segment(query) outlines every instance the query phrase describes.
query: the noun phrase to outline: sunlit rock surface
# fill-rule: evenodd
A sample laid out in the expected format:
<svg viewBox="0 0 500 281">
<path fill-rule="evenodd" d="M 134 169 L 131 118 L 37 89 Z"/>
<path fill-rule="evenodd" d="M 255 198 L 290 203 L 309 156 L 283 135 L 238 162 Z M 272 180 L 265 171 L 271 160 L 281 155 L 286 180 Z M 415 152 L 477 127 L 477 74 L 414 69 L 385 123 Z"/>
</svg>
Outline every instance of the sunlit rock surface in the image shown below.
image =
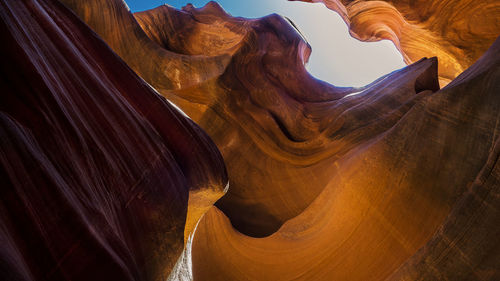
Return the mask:
<svg viewBox="0 0 500 281">
<path fill-rule="evenodd" d="M 179 106 L 214 139 L 226 160 L 230 181 L 230 187 L 227 196 L 216 204 L 231 218 L 234 226 L 243 233 L 255 236 L 270 235 L 286 221 L 302 212 L 320 192 L 329 180 L 331 171 L 336 168 L 327 159 L 345 152 L 349 142 L 336 147 L 328 135 L 329 123 L 342 113 L 342 108 L 333 113 L 325 109 L 340 98 L 359 89 L 338 88 L 317 80 L 308 74 L 304 66 L 311 49 L 297 31 L 282 17 L 274 15 L 255 20 L 229 17 L 217 4 L 211 3 L 199 10 L 187 5 L 182 12 L 166 6 L 135 15 L 153 39 L 139 48 L 131 48 L 137 41 L 132 37 L 127 37 L 127 41 L 117 40 L 124 37 L 122 29 L 116 30 L 116 35 L 107 33 L 111 26 L 133 29 L 143 38 L 148 38 L 120 1 L 95 1 L 80 2 L 73 8 L 133 67 L 136 62 L 140 64 L 135 70 L 165 96 Z M 172 63 L 170 59 L 155 54 L 156 48 L 170 57 L 179 57 L 183 66 L 175 68 L 160 68 L 156 66 Z M 208 48 L 207 39 L 220 44 L 221 48 Z M 108 16 L 106 5 L 113 3 L 112 16 Z M 171 86 L 162 85 L 175 73 Z M 101 20 L 110 18 L 117 22 L 99 24 Z M 225 35 L 229 38 L 225 45 L 221 43 Z M 200 71 L 204 71 L 203 77 L 213 77 L 208 80 L 199 75 Z M 153 22 L 162 28 L 146 25 Z M 194 31 L 181 33 L 177 29 Z M 212 68 L 214 61 L 219 68 Z M 154 45 L 153 51 L 147 48 Z"/>
<path fill-rule="evenodd" d="M 280 230 L 269 237 L 257 239 L 240 234 L 232 227 L 224 214 L 215 208 L 202 220 L 195 235 L 193 250 L 194 280 L 386 280 L 497 280 L 500 276 L 499 176 L 498 172 L 500 115 L 500 40 L 487 55 L 442 90 L 436 92 L 426 91 L 416 95 L 392 127 L 373 135 L 369 140 L 362 141 L 330 164 L 337 168 L 332 172 L 330 181 L 311 205 L 298 216 L 286 222 Z M 403 86 L 394 87 L 381 85 L 412 74 L 419 65 L 426 65 L 429 61 L 422 61 L 405 69 L 409 72 L 394 73 L 379 83 L 380 92 L 373 86 L 357 96 L 344 98 L 336 103 L 347 105 L 351 98 L 358 99 L 344 113 L 346 120 L 376 110 L 381 96 L 394 96 Z M 372 120 L 371 128 L 389 119 L 386 115 Z M 341 128 L 332 135 L 344 138 Z M 387 107 L 395 104 L 384 102 Z"/>
<path fill-rule="evenodd" d="M 97 136 L 104 138 L 84 155 L 99 153 L 102 145 L 112 145 L 118 160 L 152 165 L 148 154 L 142 158 L 128 151 L 156 145 L 173 154 L 174 162 L 165 161 L 171 166 L 182 165 L 177 172 L 162 165 L 156 168 L 175 179 L 187 177 L 185 185 L 168 185 L 165 193 L 178 195 L 181 200 L 152 195 L 158 205 L 165 204 L 179 213 L 155 216 L 165 228 L 154 232 L 165 239 L 163 246 L 153 245 L 168 257 L 148 256 L 146 275 L 133 275 L 132 279 L 164 277 L 178 260 L 170 280 L 284 280 L 498 280 L 500 276 L 500 254 L 499 169 L 497 163 L 500 153 L 500 42 L 496 42 L 484 56 L 443 89 L 439 89 L 439 80 L 443 81 L 441 56 L 428 58 L 414 57 L 410 66 L 388 75 L 363 88 L 339 88 L 312 78 L 303 67 L 312 49 L 289 21 L 277 15 L 254 19 L 233 18 L 213 1 L 201 9 L 189 5 L 180 10 L 165 6 L 132 15 L 121 0 L 61 0 L 85 22 L 141 77 L 188 114 L 214 141 L 222 155 L 228 171 L 229 192 L 212 207 L 226 185 L 223 166 L 215 149 L 195 125 L 170 107 L 136 76 L 97 38 L 77 22 L 73 42 L 86 56 L 76 57 L 64 56 L 65 61 L 80 72 L 81 58 L 103 63 L 90 70 L 104 74 L 91 77 L 114 77 L 93 82 L 107 83 L 104 92 L 117 99 L 122 96 L 141 118 L 137 124 L 124 117 L 105 128 L 142 128 L 146 132 L 128 131 L 124 135 L 103 129 Z M 86 102 L 72 108 L 86 111 L 69 121 L 94 120 L 101 127 L 110 115 L 95 115 Z M 12 234 L 4 239 L 14 246 L 6 255 L 20 274 L 25 272 Z M 88 94 L 88 81 L 75 75 L 62 77 L 58 84 L 71 85 Z M 27 70 L 12 71 L 14 57 L 4 65 L 5 73 L 24 77 Z M 132 219 L 156 227 L 156 220 L 133 213 Z M 61 147 L 88 135 L 69 135 L 59 140 Z M 200 192 L 189 183 L 193 174 L 209 192 Z M 109 177 L 110 164 L 97 162 L 96 171 Z M 50 40 L 42 41 L 45 49 L 60 41 L 53 31 Z M 71 30 L 75 27 L 58 17 L 53 22 Z M 139 244 L 151 239 L 143 232 L 132 241 Z M 71 154 L 56 164 L 71 168 Z M 187 239 L 196 225 L 197 219 L 208 210 L 197 226 L 193 241 Z M 141 271 L 141 265 L 121 263 L 123 268 Z M 28 99 L 8 108 L 36 104 Z M 112 102 L 106 111 L 115 112 L 121 107 Z M 53 60 L 40 58 L 35 54 L 26 58 L 44 62 Z M 178 121 L 189 130 L 171 129 Z M 177 146 L 168 141 L 168 132 L 174 134 Z M 140 138 L 127 149 L 127 138 Z M 108 204 L 123 202 L 118 199 L 106 197 Z M 99 48 L 86 42 L 85 38 L 93 38 Z M 60 135 L 44 134 L 48 142 Z M 143 178 L 154 184 L 154 173 Z M 42 25 L 35 21 L 26 23 L 26 27 Z M 156 106 L 146 103 L 150 98 L 161 104 Z M 12 0 L 7 6 L 25 7 Z M 189 190 L 188 219 L 184 224 Z M 9 22 L 2 30 L 18 26 Z M 181 255 L 183 235 L 187 245 Z M 449 79 L 469 67 L 471 61 Z M 34 110 L 20 108 L 19 112 L 29 113 Z M 51 126 L 33 126 L 41 131 Z M 153 155 L 164 155 L 151 147 Z M 198 151 L 186 154 L 194 145 Z M 1 17 L 9 19 L 10 13 L 4 12 Z M 51 83 L 52 75 L 41 82 Z M 27 40 L 27 44 L 37 45 L 37 41 Z M 57 72 L 68 76 L 72 71 Z M 21 81 L 19 77 L 4 81 Z M 123 259 L 121 252 L 113 257 Z M 38 9 L 30 4 L 26 9 Z M 101 262 L 102 270 L 109 266 Z"/>
<path fill-rule="evenodd" d="M 439 73 L 441 85 L 446 85 L 476 61 L 489 47 L 500 34 L 500 1 L 494 0 L 475 1 L 471 0 L 418 0 L 414 1 L 406 0 L 388 0 L 380 1 L 362 0 L 358 1 L 348 0 L 291 0 L 289 1 L 322 2 L 329 8 L 337 12 L 349 26 L 351 35 L 363 41 L 372 41 L 384 39 L 391 40 L 400 51 L 408 64 L 418 60 L 422 57 L 435 56 L 439 58 Z"/>
<path fill-rule="evenodd" d="M 93 32 L 69 10 L 57 1 L 46 0 L 14 1 L 0 1 L 0 49 L 2 54 L 0 112 L 0 280 L 166 280 L 184 247 L 185 225 L 195 225 L 200 216 L 195 210 L 212 205 L 223 193 L 227 180 L 223 161 L 215 145 L 199 127 L 175 109 L 140 78 Z M 192 194 L 203 195 L 211 201 L 193 200 Z"/>
</svg>

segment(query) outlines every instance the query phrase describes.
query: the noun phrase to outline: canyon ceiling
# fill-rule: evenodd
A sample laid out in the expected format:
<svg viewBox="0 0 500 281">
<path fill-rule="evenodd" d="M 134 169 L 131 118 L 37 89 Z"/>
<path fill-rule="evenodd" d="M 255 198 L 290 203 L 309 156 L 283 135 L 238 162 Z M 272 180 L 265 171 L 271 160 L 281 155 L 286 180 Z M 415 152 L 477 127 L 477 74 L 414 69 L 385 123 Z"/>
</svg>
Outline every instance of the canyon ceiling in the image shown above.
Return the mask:
<svg viewBox="0 0 500 281">
<path fill-rule="evenodd" d="M 132 14 L 122 0 L 0 0 L 0 48 L 3 54 L 0 105 L 0 202 L 0 276 L 4 280 L 193 280 L 197 281 L 268 280 L 500 280 L 500 88 L 500 2 L 493 0 L 371 1 L 317 0 L 341 15 L 355 38 L 365 41 L 391 39 L 409 65 L 361 88 L 337 87 L 312 77 L 304 67 L 313 49 L 289 20 L 275 14 L 256 19 L 234 18 L 213 1 L 200 9 L 189 4 L 180 10 L 167 5 Z"/>
</svg>

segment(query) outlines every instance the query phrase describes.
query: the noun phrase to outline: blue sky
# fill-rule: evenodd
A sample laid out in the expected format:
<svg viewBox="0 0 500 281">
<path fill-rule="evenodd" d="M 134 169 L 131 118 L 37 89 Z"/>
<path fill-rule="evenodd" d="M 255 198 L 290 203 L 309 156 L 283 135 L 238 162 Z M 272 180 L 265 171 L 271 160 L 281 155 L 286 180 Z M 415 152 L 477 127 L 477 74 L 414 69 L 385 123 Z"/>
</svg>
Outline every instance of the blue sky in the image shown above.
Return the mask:
<svg viewBox="0 0 500 281">
<path fill-rule="evenodd" d="M 255 17 L 260 17 L 275 12 L 279 7 L 281 2 L 287 2 L 287 0 L 219 0 L 218 3 L 227 11 L 234 16 Z M 211 1 L 207 0 L 194 0 L 190 1 L 178 0 L 125 0 L 129 7 L 133 12 L 147 10 L 163 4 L 168 4 L 177 8 L 180 8 L 184 6 L 188 3 L 190 3 L 197 7 L 201 7 Z"/>
<path fill-rule="evenodd" d="M 383 75 L 405 66 L 401 54 L 397 51 L 392 42 L 386 41 L 365 43 L 358 41 L 350 36 L 346 25 L 338 14 L 328 9 L 322 4 L 316 4 L 297 2 L 292 2 L 285 0 L 219 0 L 218 3 L 228 12 L 234 16 L 238 16 L 254 18 L 263 16 L 273 13 L 278 13 L 291 19 L 297 26 L 312 47 L 312 53 L 307 68 L 311 74 L 318 78 L 338 86 L 363 86 Z M 190 1 L 176 0 L 125 0 L 132 12 L 147 10 L 166 3 L 179 9 L 188 3 L 192 3 L 196 7 L 203 7 L 209 0 L 194 0 Z"/>
</svg>

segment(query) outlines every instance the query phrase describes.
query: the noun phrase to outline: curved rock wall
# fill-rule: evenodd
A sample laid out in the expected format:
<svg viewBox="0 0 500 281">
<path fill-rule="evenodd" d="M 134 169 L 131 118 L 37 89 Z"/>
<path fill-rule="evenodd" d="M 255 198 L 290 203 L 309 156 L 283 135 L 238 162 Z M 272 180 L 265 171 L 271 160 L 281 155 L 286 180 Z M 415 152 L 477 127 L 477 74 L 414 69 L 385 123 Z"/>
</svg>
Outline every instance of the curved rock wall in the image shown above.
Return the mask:
<svg viewBox="0 0 500 281">
<path fill-rule="evenodd" d="M 346 154 L 330 164 L 337 167 L 329 183 L 311 205 L 298 216 L 288 221 L 273 236 L 257 239 L 242 235 L 232 228 L 225 214 L 216 209 L 211 210 L 201 222 L 195 235 L 193 250 L 194 280 L 444 280 L 496 280 L 500 275 L 498 241 L 499 228 L 498 189 L 498 163 L 499 95 L 500 60 L 498 53 L 499 41 L 486 57 L 460 76 L 446 88 L 434 93 L 428 91 L 417 94 L 416 100 L 391 128 L 381 132 L 366 142 L 361 142 Z M 371 87 L 359 95 L 359 100 L 354 103 L 358 106 L 378 94 Z M 393 87 L 388 85 L 381 88 L 391 97 L 399 87 Z M 428 60 L 407 67 L 412 74 Z M 410 73 L 395 73 L 385 79 L 391 81 Z M 350 107 L 352 114 L 362 114 L 367 110 Z M 340 99 L 339 103 L 349 103 L 349 98 Z"/>
<path fill-rule="evenodd" d="M 2 280 L 165 280 L 183 250 L 186 219 L 188 224 L 196 224 L 200 216 L 193 209 L 210 207 L 223 194 L 227 181 L 224 163 L 215 145 L 199 127 L 175 109 L 140 78 L 93 32 L 60 2 L 50 0 L 0 1 L 0 50 L 3 55 L 0 103 L 0 200 L 0 275 Z M 192 200 L 192 194 L 203 194 L 211 202 Z"/>
<path fill-rule="evenodd" d="M 150 43 L 168 53 L 183 57 L 184 65 L 192 65 L 193 61 L 206 63 L 199 69 L 211 73 L 210 63 L 215 60 L 223 69 L 223 73 L 208 80 L 198 79 L 198 74 L 185 67 L 174 70 L 180 81 L 198 81 L 196 85 L 186 85 L 180 82 L 181 89 L 165 89 L 155 82 L 164 79 L 164 73 L 172 73 L 167 69 L 150 70 L 171 60 L 156 56 L 146 48 L 137 48 L 122 50 L 137 43 L 125 43 L 117 40 L 120 36 L 107 34 L 107 25 L 94 24 L 94 20 L 103 19 L 106 9 L 103 3 L 114 3 L 113 10 L 120 11 L 125 9 L 120 1 L 99 1 L 95 0 L 74 8 L 111 46 L 118 45 L 117 53 L 133 66 L 136 61 L 142 61 L 143 65 L 134 69 L 143 77 L 168 98 L 179 106 L 213 138 L 224 156 L 230 177 L 230 188 L 226 197 L 216 204 L 229 215 L 234 225 L 242 232 L 256 236 L 264 236 L 273 233 L 287 220 L 299 214 L 317 196 L 329 179 L 329 170 L 333 169 L 325 159 L 333 157 L 337 153 L 344 153 L 349 143 L 338 147 L 333 146 L 327 136 L 328 120 L 334 120 L 342 109 L 332 113 L 324 108 L 338 99 L 358 89 L 338 88 L 315 79 L 306 72 L 304 65 L 311 49 L 297 31 L 282 17 L 274 15 L 255 20 L 229 17 L 215 2 L 199 9 L 188 6 L 181 11 L 165 6 L 136 15 L 145 30 L 144 37 L 148 34 L 153 38 Z M 221 49 L 213 56 L 213 50 L 205 48 L 206 40 L 220 42 L 225 33 L 213 31 L 225 29 L 231 41 L 227 50 Z M 112 26 L 141 27 L 132 18 L 115 16 Z M 175 22 L 181 22 L 185 29 L 193 30 L 189 37 L 175 30 L 180 25 Z M 92 13 L 87 13 L 83 7 L 88 4 Z M 154 23 L 160 27 L 151 26 L 147 23 Z M 279 170 L 280 176 L 272 175 Z M 158 37 L 162 34 L 169 37 Z"/>
<path fill-rule="evenodd" d="M 351 35 L 361 41 L 391 40 L 403 55 L 405 61 L 409 64 L 418 60 L 423 57 L 435 56 L 439 58 L 439 70 L 440 82 L 443 87 L 475 62 L 490 46 L 500 34 L 500 2 L 495 0 L 478 1 L 462 0 L 441 0 L 435 1 L 419 0 L 415 1 L 403 0 L 388 0 L 382 1 L 360 0 L 356 1 L 348 0 L 296 0 L 307 2 L 322 2 L 329 8 L 337 12 L 349 26 Z"/>
<path fill-rule="evenodd" d="M 181 254 L 182 247 L 203 214 L 209 209 L 198 225 L 192 245 L 193 280 L 211 281 L 222 280 L 497 280 L 500 274 L 498 187 L 498 143 L 500 139 L 500 71 L 499 40 L 474 64 L 460 64 L 463 69 L 470 67 L 441 90 L 438 77 L 445 78 L 441 65 L 446 56 L 423 58 L 405 68 L 385 76 L 362 88 L 340 88 L 312 78 L 303 67 L 312 49 L 289 22 L 276 14 L 259 19 L 232 18 L 214 1 L 199 9 L 189 5 L 180 10 L 165 6 L 132 15 L 121 0 L 61 1 L 92 28 L 137 74 L 187 113 L 214 140 L 227 166 L 229 192 L 212 207 L 227 185 L 224 167 L 216 148 L 194 123 L 177 112 L 58 2 L 50 0 L 2 1 L 2 37 L 15 44 L 0 45 L 9 62 L 3 65 L 5 95 L 1 104 L 3 125 L 2 141 L 4 174 L 11 187 L 2 198 L 15 198 L 2 209 L 2 240 L 8 242 L 2 253 L 2 267 L 26 279 L 107 279 L 156 280 L 166 277 Z M 24 178 L 36 180 L 35 185 L 44 187 L 36 198 L 49 198 L 66 210 L 67 195 L 79 191 L 76 202 L 86 202 L 81 215 L 86 221 L 75 229 L 91 228 L 80 237 L 65 225 L 74 212 L 60 218 L 54 211 L 41 216 L 51 232 L 25 232 L 12 226 L 14 214 L 46 208 L 31 200 L 18 206 L 27 185 L 30 195 L 38 190 L 17 180 Z M 16 230 L 44 247 L 43 259 L 23 248 Z M 74 181 L 70 186 L 42 182 L 57 174 L 44 172 L 50 168 L 62 174 L 61 179 Z M 57 249 L 51 239 L 57 229 L 48 218 L 55 218 L 65 232 L 55 237 L 63 242 Z M 426 37 L 424 28 L 421 38 L 449 53 L 447 43 L 439 44 Z M 408 23 L 409 19 L 393 2 L 392 10 Z M 355 1 L 349 5 L 378 5 L 380 1 Z M 330 2 L 347 13 L 346 3 Z M 187 250 L 180 259 L 188 263 Z"/>
</svg>

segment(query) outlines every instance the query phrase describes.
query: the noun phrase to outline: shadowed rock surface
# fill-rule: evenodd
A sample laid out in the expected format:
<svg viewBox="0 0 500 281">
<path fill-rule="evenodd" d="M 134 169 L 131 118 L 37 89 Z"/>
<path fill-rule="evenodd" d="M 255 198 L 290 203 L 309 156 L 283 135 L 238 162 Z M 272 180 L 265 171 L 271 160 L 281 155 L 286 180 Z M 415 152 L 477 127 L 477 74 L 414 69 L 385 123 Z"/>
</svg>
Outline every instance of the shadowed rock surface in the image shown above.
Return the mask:
<svg viewBox="0 0 500 281">
<path fill-rule="evenodd" d="M 195 236 L 193 248 L 194 280 L 386 280 L 497 280 L 500 275 L 499 218 L 498 148 L 500 123 L 500 40 L 484 57 L 445 88 L 434 93 L 428 91 L 418 94 L 405 112 L 391 128 L 380 132 L 331 163 L 335 167 L 329 183 L 311 205 L 298 216 L 288 221 L 272 236 L 259 239 L 244 236 L 233 229 L 223 213 L 214 208 L 202 219 Z M 358 107 L 369 102 L 377 112 L 376 93 L 373 86 L 357 96 L 341 99 L 337 103 L 349 105 L 349 98 L 359 98 L 344 115 L 364 115 L 367 110 Z M 415 67 L 429 62 L 422 61 L 406 68 L 410 73 L 402 71 L 391 74 L 378 84 L 383 84 L 414 72 Z M 381 92 L 392 97 L 401 86 L 395 87 L 385 86 Z M 373 123 L 383 122 L 386 118 L 378 118 Z M 332 133 L 340 134 L 341 130 Z"/>
<path fill-rule="evenodd" d="M 135 15 L 153 40 L 149 43 L 172 56 L 182 56 L 185 67 L 160 69 L 155 67 L 171 61 L 157 56 L 144 45 L 139 48 L 132 47 L 136 42 L 133 36 L 126 42 L 116 39 L 123 38 L 123 27 L 142 30 L 138 23 L 128 14 L 121 1 L 94 0 L 75 3 L 68 1 L 70 6 L 132 66 L 137 62 L 143 62 L 135 70 L 162 94 L 180 107 L 214 139 L 226 161 L 230 180 L 230 188 L 226 197 L 216 204 L 231 218 L 234 226 L 244 233 L 255 236 L 264 236 L 273 233 L 287 220 L 299 214 L 317 196 L 329 179 L 329 170 L 333 169 L 326 160 L 345 150 L 344 146 L 334 146 L 328 136 L 328 123 L 341 114 L 342 109 L 334 113 L 327 111 L 328 104 L 358 89 L 335 87 L 315 79 L 306 72 L 304 64 L 310 54 L 310 47 L 288 21 L 277 15 L 271 15 L 261 19 L 249 20 L 228 16 L 217 3 L 212 2 L 199 9 L 188 5 L 182 11 L 166 6 Z M 211 62 L 217 61 L 223 71 L 207 80 L 199 79 L 197 72 L 191 72 L 193 61 L 206 63 L 201 69 L 212 74 Z M 174 84 L 180 86 L 167 89 L 157 82 L 165 80 L 165 73 L 177 72 Z M 230 42 L 220 48 L 207 48 L 207 41 L 221 44 L 226 35 Z M 107 17 L 105 11 L 109 11 L 106 5 L 112 5 L 113 16 Z M 109 34 L 109 26 L 117 26 L 116 34 Z M 113 23 L 101 23 L 103 18 L 114 19 Z M 141 30 L 141 38 L 149 38 Z M 184 82 L 195 80 L 196 84 Z M 182 33 L 177 30 L 192 30 Z M 150 59 L 156 63 L 149 64 Z"/>
<path fill-rule="evenodd" d="M 444 91 L 449 90 L 449 94 L 456 95 L 452 99 L 454 103 L 468 102 L 468 107 L 472 108 L 483 100 L 490 101 L 492 105 L 483 104 L 475 114 L 476 118 L 495 120 L 496 124 L 490 138 L 485 140 L 485 144 L 489 144 L 488 158 L 473 181 L 469 183 L 466 191 L 455 205 L 445 221 L 429 242 L 401 266 L 388 280 L 496 280 L 500 279 L 500 212 L 500 136 L 498 129 L 500 102 L 500 38 L 495 43 L 479 61 L 449 85 Z"/>
<path fill-rule="evenodd" d="M 0 178 L 2 185 L 0 193 L 0 275 L 2 280 L 165 280 L 183 250 L 186 219 L 198 221 L 200 215 L 191 211 L 212 205 L 223 193 L 227 180 L 224 164 L 216 147 L 200 128 L 174 108 L 131 70 L 101 39 L 59 2 L 50 0 L 0 1 L 0 49 L 3 56 L 0 85 Z M 188 194 L 205 194 L 212 202 L 188 199 Z"/>
<path fill-rule="evenodd" d="M 500 1 L 494 0 L 475 1 L 471 0 L 375 0 L 291 0 L 289 1 L 322 2 L 330 9 L 336 11 L 348 25 L 352 36 L 363 41 L 391 40 L 402 54 L 405 62 L 409 64 L 425 56 L 436 56 L 439 60 L 439 72 L 440 82 L 442 86 L 446 85 L 476 61 L 491 45 L 500 34 Z"/>
<path fill-rule="evenodd" d="M 147 254 L 149 249 L 161 249 L 163 256 L 138 256 L 151 264 L 120 263 L 120 268 L 140 272 L 130 278 L 107 264 L 99 263 L 103 270 L 110 268 L 109 274 L 122 278 L 155 280 L 166 276 L 181 253 L 183 232 L 186 241 L 200 216 L 210 208 L 198 225 L 192 246 L 193 278 L 200 281 L 235 280 L 497 280 L 500 274 L 498 167 L 500 133 L 500 41 L 496 42 L 484 56 L 443 89 L 439 89 L 440 58 L 412 59 L 415 63 L 385 76 L 363 88 L 339 88 L 313 78 L 304 69 L 312 48 L 288 21 L 277 15 L 254 19 L 233 18 L 213 1 L 201 9 L 189 5 L 180 10 L 165 6 L 132 15 L 120 0 L 62 1 L 85 21 L 140 76 L 187 113 L 214 140 L 226 163 L 230 185 L 228 193 L 212 207 L 225 185 L 225 174 L 216 150 L 194 124 L 169 107 L 149 86 L 137 77 L 98 39 L 75 19 L 71 21 L 87 32 L 71 41 L 87 56 L 61 56 L 72 68 L 87 64 L 81 58 L 103 63 L 92 69 L 108 80 L 84 80 L 63 68 L 57 84 L 80 88 L 88 95 L 96 93 L 85 89 L 90 81 L 107 83 L 104 92 L 118 100 L 122 96 L 139 116 L 137 121 L 121 111 L 121 104 L 106 103 L 110 115 L 95 115 L 91 109 L 67 121 L 94 120 L 98 133 L 99 145 L 84 154 L 92 155 L 112 145 L 118 162 L 134 159 L 134 165 L 149 167 L 153 154 L 163 160 L 161 150 L 174 155 L 154 170 L 186 183 L 170 186 L 166 194 L 176 194 L 181 200 L 153 197 L 157 205 L 166 204 L 171 209 L 152 218 L 138 214 L 125 214 L 122 218 L 148 224 L 159 237 L 175 237 L 144 249 L 134 244 Z M 19 108 L 11 127 L 37 132 L 51 128 L 52 123 L 28 127 L 21 113 L 42 112 L 29 98 L 39 97 L 24 91 L 26 100 L 4 108 Z M 14 236 L 5 235 L 8 246 L 6 264 L 25 273 Z M 57 142 L 50 137 L 60 138 L 58 148 L 76 142 L 88 134 L 38 135 L 33 133 L 33 142 Z M 190 241 L 171 280 L 189 280 L 192 276 L 179 271 L 190 269 Z M 11 71 L 17 56 L 10 56 L 4 66 L 7 81 L 21 81 L 30 68 Z M 97 162 L 97 179 L 108 180 L 113 163 L 83 160 L 85 164 Z M 6 2 L 3 7 L 18 7 L 21 12 L 36 6 L 13 3 L 41 3 L 64 10 L 57 2 L 34 1 Z M 53 31 L 41 41 L 26 40 L 25 44 L 47 48 L 60 41 Z M 2 149 L 23 139 L 7 132 Z M 52 82 L 52 75 L 28 79 L 35 85 Z M 71 155 L 53 160 L 55 164 L 71 168 Z M 3 29 L 7 37 L 18 24 L 11 19 Z M 151 241 L 149 234 L 141 232 L 132 243 Z M 37 61 L 52 61 L 53 53 L 40 60 L 37 53 L 25 56 Z M 70 30 L 75 29 L 59 16 L 55 22 Z M 90 108 L 91 104 L 81 102 L 70 109 Z M 150 149 L 152 153 L 132 154 L 133 149 Z M 107 204 L 122 202 L 118 192 Z M 170 129 L 181 121 L 188 130 Z M 155 184 L 155 172 L 143 179 Z M 22 19 L 4 11 L 2 18 Z M 113 126 L 127 130 L 125 134 L 114 133 Z M 121 121 L 104 127 L 112 116 Z M 99 48 L 86 42 L 85 38 L 93 38 Z M 184 225 L 189 189 L 188 220 Z M 165 165 L 175 166 L 180 165 L 179 170 L 168 170 Z M 111 261 L 124 259 L 120 251 Z M 42 25 L 33 20 L 26 27 Z M 175 137 L 168 138 L 167 132 L 175 132 Z M 120 175 L 113 180 L 126 181 Z M 138 138 L 129 145 L 128 138 Z M 102 225 L 114 225 L 106 220 Z"/>
</svg>

